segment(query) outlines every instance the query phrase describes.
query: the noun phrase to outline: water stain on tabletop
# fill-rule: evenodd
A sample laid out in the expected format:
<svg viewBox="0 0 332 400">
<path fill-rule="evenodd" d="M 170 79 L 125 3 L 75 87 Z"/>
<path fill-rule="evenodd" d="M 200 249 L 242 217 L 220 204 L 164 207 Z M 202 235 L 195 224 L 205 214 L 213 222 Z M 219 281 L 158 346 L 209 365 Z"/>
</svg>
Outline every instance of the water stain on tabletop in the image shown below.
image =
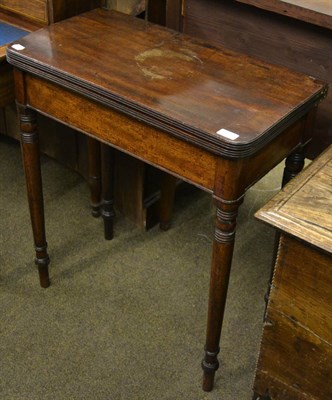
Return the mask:
<svg viewBox="0 0 332 400">
<path fill-rule="evenodd" d="M 154 80 L 173 79 L 175 72 L 177 76 L 182 75 L 193 75 L 193 69 L 188 67 L 188 63 L 198 62 L 203 63 L 192 50 L 186 49 L 180 49 L 180 51 L 175 51 L 167 49 L 154 48 L 145 51 L 139 54 L 134 58 L 143 75 L 149 79 Z M 179 63 L 178 68 L 174 68 L 174 63 Z"/>
</svg>

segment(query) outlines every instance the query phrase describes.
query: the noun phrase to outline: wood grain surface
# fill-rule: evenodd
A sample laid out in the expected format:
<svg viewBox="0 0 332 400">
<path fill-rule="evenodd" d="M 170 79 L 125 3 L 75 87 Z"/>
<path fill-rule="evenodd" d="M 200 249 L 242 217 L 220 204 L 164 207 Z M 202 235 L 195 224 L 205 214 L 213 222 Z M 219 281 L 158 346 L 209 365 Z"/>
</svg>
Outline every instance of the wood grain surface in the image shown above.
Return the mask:
<svg viewBox="0 0 332 400">
<path fill-rule="evenodd" d="M 332 32 L 311 23 L 298 20 L 278 13 L 265 10 L 233 0 L 224 1 L 214 0 L 184 0 L 183 31 L 191 36 L 198 37 L 212 44 L 220 44 L 225 47 L 277 65 L 281 65 L 290 69 L 316 77 L 331 84 L 332 48 L 332 42 L 331 38 Z M 330 91 L 327 98 L 319 107 L 313 140 L 307 152 L 307 156 L 313 159 L 332 143 L 332 117 L 330 111 L 332 107 L 332 95 Z"/>
<path fill-rule="evenodd" d="M 332 398 L 332 294 L 330 289 L 332 284 L 331 267 L 332 269 L 331 256 L 301 241 L 282 233 L 263 331 L 262 340 L 254 387 L 255 392 L 262 395 L 268 393 L 270 398 L 274 400 L 326 400 Z"/>
<path fill-rule="evenodd" d="M 255 215 L 260 219 L 267 222 L 280 231 L 280 238 L 263 330 L 262 338 L 254 385 L 255 396 L 276 400 L 326 400 L 332 398 L 332 261 L 332 145 L 320 157 L 289 183 L 261 210 Z"/>
<path fill-rule="evenodd" d="M 205 46 L 199 41 L 182 34 L 115 12 L 95 10 L 40 30 L 24 38 L 19 43 L 25 48 L 21 51 L 10 48 L 7 54 L 8 62 L 67 87 L 72 86 L 76 92 L 89 93 L 95 100 L 125 112 L 148 123 L 152 122 L 160 128 L 216 153 L 234 157 L 251 155 L 307 112 L 317 100 L 325 95 L 325 86 L 310 77 L 289 71 L 225 49 Z M 234 139 L 216 133 L 222 129 L 236 134 Z"/>
<path fill-rule="evenodd" d="M 330 253 L 332 252 L 332 145 L 323 154 L 304 171 L 284 188 L 269 202 L 260 210 L 254 215 L 259 219 L 276 227 L 281 230 L 297 237 Z"/>
<path fill-rule="evenodd" d="M 28 6 L 26 0 L 0 0 L 0 8 L 22 16 L 25 16 L 31 19 L 36 20 L 44 24 L 48 24 L 48 6 L 46 0 L 30 0 Z"/>
</svg>

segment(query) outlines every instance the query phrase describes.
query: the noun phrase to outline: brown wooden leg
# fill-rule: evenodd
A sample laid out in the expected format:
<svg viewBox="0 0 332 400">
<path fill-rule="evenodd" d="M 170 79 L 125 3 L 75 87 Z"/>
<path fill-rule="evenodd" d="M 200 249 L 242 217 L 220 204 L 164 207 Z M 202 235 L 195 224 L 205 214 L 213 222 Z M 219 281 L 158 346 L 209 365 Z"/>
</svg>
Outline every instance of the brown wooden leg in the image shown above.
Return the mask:
<svg viewBox="0 0 332 400">
<path fill-rule="evenodd" d="M 282 187 L 284 186 L 293 178 L 300 172 L 301 172 L 304 166 L 304 158 L 305 160 L 304 150 L 302 146 L 300 146 L 286 158 L 284 173 L 283 174 Z"/>
<path fill-rule="evenodd" d="M 102 187 L 102 207 L 101 214 L 103 218 L 104 222 L 104 236 L 107 241 L 113 239 L 113 223 L 115 215 L 113 205 L 113 192 L 114 160 L 114 153 L 113 149 L 109 146 L 105 144 L 101 144 L 101 165 Z"/>
<path fill-rule="evenodd" d="M 219 345 L 226 300 L 229 279 L 233 252 L 235 235 L 236 219 L 239 206 L 242 201 L 237 201 L 233 203 L 225 203 L 217 202 L 217 211 L 211 270 L 207 327 L 205 353 L 205 357 L 202 362 L 202 367 L 204 372 L 203 381 L 203 390 L 210 392 L 213 388 L 215 371 L 219 368 L 219 362 L 217 356 L 219 352 Z"/>
<path fill-rule="evenodd" d="M 177 179 L 174 176 L 164 172 L 161 185 L 160 202 L 159 208 L 160 214 L 159 213 L 160 222 L 160 229 L 165 230 L 165 231 L 169 229 L 171 225 L 171 219 L 174 202 L 176 183 Z"/>
<path fill-rule="evenodd" d="M 101 194 L 101 146 L 100 142 L 93 138 L 87 136 L 88 160 L 88 181 L 90 189 L 91 199 L 91 204 L 92 214 L 95 218 L 100 216 Z"/>
<path fill-rule="evenodd" d="M 23 162 L 25 172 L 28 198 L 35 246 L 36 255 L 35 262 L 38 267 L 40 284 L 44 289 L 50 285 L 48 269 L 49 261 L 49 257 L 47 253 L 47 246 L 45 230 L 44 211 L 43 195 L 40 162 L 39 142 L 37 130 L 36 117 L 36 113 L 27 107 L 19 105 L 18 109 L 20 120 L 21 145 Z"/>
</svg>

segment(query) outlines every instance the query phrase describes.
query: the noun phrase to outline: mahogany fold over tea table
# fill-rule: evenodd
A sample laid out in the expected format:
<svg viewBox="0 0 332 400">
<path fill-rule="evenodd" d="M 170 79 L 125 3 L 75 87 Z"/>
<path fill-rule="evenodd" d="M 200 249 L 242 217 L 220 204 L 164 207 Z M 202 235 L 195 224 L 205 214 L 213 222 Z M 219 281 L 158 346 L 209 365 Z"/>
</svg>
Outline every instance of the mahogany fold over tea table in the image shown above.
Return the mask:
<svg viewBox="0 0 332 400">
<path fill-rule="evenodd" d="M 209 391 L 213 386 L 214 376 L 219 364 L 217 357 L 233 251 L 237 213 L 246 190 L 286 157 L 286 180 L 302 168 L 302 147 L 310 138 L 317 104 L 326 94 L 326 85 L 312 78 L 244 56 L 222 48 L 215 48 L 185 35 L 115 12 L 95 10 L 42 29 L 25 37 L 7 49 L 7 59 L 15 68 L 16 98 L 20 116 L 21 141 L 36 254 L 36 263 L 39 269 L 41 286 L 49 286 L 47 248 L 44 223 L 43 198 L 36 119 L 36 111 L 60 121 L 104 143 L 103 213 L 107 235 L 112 237 L 112 169 L 112 146 L 166 171 L 212 194 L 216 206 L 215 236 L 213 245 L 205 355 L 202 365 L 204 372 L 203 389 Z"/>
</svg>

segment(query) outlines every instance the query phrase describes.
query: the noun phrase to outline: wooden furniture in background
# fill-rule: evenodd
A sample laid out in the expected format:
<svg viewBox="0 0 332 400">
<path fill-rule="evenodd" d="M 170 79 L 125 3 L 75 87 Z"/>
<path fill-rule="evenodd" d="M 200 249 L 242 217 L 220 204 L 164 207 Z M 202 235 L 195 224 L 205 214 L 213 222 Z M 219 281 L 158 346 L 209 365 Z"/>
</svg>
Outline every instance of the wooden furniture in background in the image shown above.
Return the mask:
<svg viewBox="0 0 332 400">
<path fill-rule="evenodd" d="M 255 6 L 262 9 L 267 10 L 300 20 L 331 29 L 332 29 L 332 6 L 330 0 L 255 0 L 235 0 L 243 3 Z"/>
<path fill-rule="evenodd" d="M 277 400 L 326 400 L 332 398 L 332 223 L 332 146 L 291 182 L 263 208 L 256 214 L 257 218 L 277 229 L 280 233 L 280 241 L 264 325 L 260 352 L 254 385 L 255 397 Z"/>
<path fill-rule="evenodd" d="M 154 14 L 157 20 L 167 19 L 175 22 L 183 32 L 202 39 L 209 44 L 220 44 L 225 47 L 260 59 L 281 66 L 316 77 L 331 84 L 332 54 L 332 2 L 328 0 L 299 0 L 287 1 L 243 0 L 239 1 L 233 0 L 168 0 L 162 17 L 160 8 L 158 14 Z M 326 100 L 318 112 L 314 138 L 307 150 L 307 157 L 314 158 L 332 142 L 332 92 L 330 92 Z M 156 2 L 162 7 L 163 0 L 150 0 L 148 6 L 152 14 Z"/>
<path fill-rule="evenodd" d="M 0 21 L 31 32 L 36 30 L 42 27 L 96 7 L 100 4 L 100 0 L 75 0 L 71 1 L 59 0 L 31 0 L 28 5 L 27 2 L 22 0 L 0 0 Z M 79 139 L 79 134 L 68 128 L 63 126 L 56 122 L 40 115 L 39 120 L 40 129 L 44 132 L 43 139 L 41 146 L 43 152 L 71 168 L 81 171 L 83 175 L 88 179 L 88 169 L 81 170 L 80 165 L 86 165 L 86 162 L 82 163 L 80 159 L 84 152 L 84 159 L 86 159 L 87 150 L 86 143 Z M 19 139 L 19 130 L 17 122 L 17 118 L 16 107 L 14 103 L 14 84 L 12 68 L 6 62 L 5 57 L 5 53 L 7 45 L 2 45 L 0 50 L 0 133 Z M 83 151 L 77 151 L 82 147 Z"/>
<path fill-rule="evenodd" d="M 119 152 L 115 152 L 116 164 L 115 194 L 116 192 L 115 204 L 117 209 L 133 221 L 139 227 L 149 229 L 161 219 L 164 227 L 169 226 L 170 212 L 171 203 L 160 202 L 160 193 L 164 174 L 152 167 L 146 165 L 141 161 Z M 68 167 L 77 171 L 86 179 L 90 187 L 92 212 L 94 216 L 99 216 L 99 207 L 101 190 L 100 149 L 97 143 L 72 129 L 44 116 L 38 115 L 39 128 L 43 133 L 41 137 L 41 148 L 42 152 L 57 160 Z M 42 26 L 47 25 L 99 6 L 101 2 L 96 0 L 77 0 L 73 1 L 55 0 L 50 1 L 42 0 L 34 0 L 30 2 L 11 0 L 0 0 L 0 20 L 29 31 L 34 31 Z M 0 132 L 8 136 L 19 139 L 19 132 L 16 109 L 14 102 L 14 86 L 12 68 L 5 60 L 6 45 L 0 47 Z M 119 7 L 122 11 L 135 15 L 143 10 L 143 2 L 136 0 L 119 1 L 101 1 L 105 7 Z"/>
<path fill-rule="evenodd" d="M 8 20 L 10 18 L 14 18 L 21 27 L 21 21 L 28 21 L 40 26 L 48 25 L 88 10 L 100 6 L 100 0 L 73 0 L 69 1 L 63 0 L 29 0 L 29 4 L 24 0 L 0 0 L 0 11 L 2 14 L 1 18 Z"/>
<path fill-rule="evenodd" d="M 42 27 L 96 7 L 100 4 L 100 0 L 75 0 L 71 1 L 57 0 L 31 0 L 28 5 L 27 2 L 22 0 L 0 0 L 0 21 L 31 32 L 36 30 Z M 77 142 L 76 133 L 69 129 L 64 127 L 53 121 L 40 116 L 40 129 L 45 132 L 42 146 L 43 152 L 58 160 L 71 168 L 78 169 Z M 12 68 L 6 62 L 5 57 L 5 53 L 7 45 L 3 45 L 0 49 L 0 123 L 1 133 L 17 139 L 19 139 L 19 129 L 18 129 L 16 108 L 14 102 L 14 84 Z M 62 145 L 65 141 L 66 146 Z"/>
<path fill-rule="evenodd" d="M 120 13 L 95 10 L 35 32 L 19 41 L 23 49 L 8 48 L 7 59 L 15 68 L 16 96 L 20 111 L 21 140 L 36 253 L 41 285 L 46 288 L 49 284 L 47 243 L 45 231 L 42 188 L 36 120 L 36 110 L 78 129 L 103 142 L 105 154 L 109 145 L 193 184 L 212 194 L 217 209 L 213 247 L 205 356 L 202 364 L 204 371 L 203 390 L 212 390 L 218 360 L 219 344 L 234 245 L 237 213 L 247 189 L 288 155 L 301 153 L 305 138 L 310 138 L 317 106 L 326 93 L 327 87 L 314 79 L 222 48 L 206 47 L 198 40 Z M 105 221 L 109 233 L 112 229 L 111 188 L 105 188 L 105 203 L 108 216 Z M 287 165 L 292 169 L 296 156 Z"/>
</svg>

